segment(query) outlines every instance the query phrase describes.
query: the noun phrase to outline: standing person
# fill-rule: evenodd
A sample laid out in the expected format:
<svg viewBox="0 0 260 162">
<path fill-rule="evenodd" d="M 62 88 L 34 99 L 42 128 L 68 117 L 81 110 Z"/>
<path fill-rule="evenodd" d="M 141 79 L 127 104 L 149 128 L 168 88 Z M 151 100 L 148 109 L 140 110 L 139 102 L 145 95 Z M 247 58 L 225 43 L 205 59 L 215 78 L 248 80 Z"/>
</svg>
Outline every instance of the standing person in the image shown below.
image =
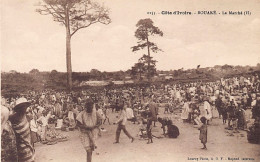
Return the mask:
<svg viewBox="0 0 260 162">
<path fill-rule="evenodd" d="M 149 106 L 149 110 L 151 114 L 151 117 L 150 115 L 149 120 L 154 121 L 154 128 L 156 125 L 155 124 L 157 120 L 158 110 L 158 106 L 155 102 L 155 98 L 154 100 L 152 96 L 152 99 L 148 106 Z"/>
<path fill-rule="evenodd" d="M 36 116 L 32 114 L 28 114 L 29 118 L 29 120 L 28 120 L 30 124 L 31 136 L 31 141 L 33 148 L 34 146 L 34 142 L 35 144 L 38 140 L 37 134 L 38 130 L 38 127 L 36 121 Z"/>
<path fill-rule="evenodd" d="M 231 124 L 233 117 L 235 120 L 235 112 L 236 106 L 235 108 L 234 102 L 230 101 L 229 105 L 227 109 L 228 124 L 228 129 L 233 129 Z"/>
<path fill-rule="evenodd" d="M 169 103 L 166 103 L 164 111 L 164 115 L 167 111 L 167 115 L 169 113 L 169 109 L 170 105 Z"/>
<path fill-rule="evenodd" d="M 54 106 L 54 115 L 58 117 L 59 119 L 62 118 L 62 106 L 60 102 L 61 101 L 57 101 Z"/>
<path fill-rule="evenodd" d="M 104 116 L 105 118 L 103 122 L 104 125 L 105 123 L 106 119 L 107 120 L 110 126 L 109 115 L 110 115 L 110 111 L 108 107 L 106 106 L 105 106 L 104 110 L 103 113 L 104 111 Z"/>
<path fill-rule="evenodd" d="M 215 103 L 215 105 L 219 114 L 219 118 L 221 118 L 222 114 L 222 110 L 223 108 L 222 107 L 223 105 L 220 95 L 219 95 L 216 100 Z"/>
<path fill-rule="evenodd" d="M 10 122 L 8 119 L 10 114 L 8 107 L 4 107 L 8 105 L 4 105 L 3 101 L 5 101 L 3 97 L 1 100 L 1 159 L 0 161 L 3 162 L 16 162 L 18 161 L 17 150 L 15 133 L 14 132 Z"/>
<path fill-rule="evenodd" d="M 83 146 L 87 154 L 87 162 L 91 162 L 92 160 L 92 152 L 97 148 L 96 144 L 96 140 L 98 136 L 99 131 L 99 127 L 102 123 L 102 117 L 97 112 L 93 102 L 92 99 L 88 98 L 87 97 L 84 110 L 78 114 L 77 118 L 76 118 L 80 133 L 80 138 Z"/>
<path fill-rule="evenodd" d="M 51 115 L 50 111 L 48 114 L 46 110 L 43 110 L 42 115 L 43 116 L 41 116 L 37 119 L 38 120 L 36 121 L 41 123 L 41 140 L 42 142 L 46 140 L 47 133 L 48 121 L 50 119 Z"/>
<path fill-rule="evenodd" d="M 201 128 L 197 128 L 200 130 L 200 134 L 199 139 L 200 139 L 202 144 L 203 144 L 203 148 L 200 149 L 207 149 L 206 145 L 207 141 L 207 124 L 206 123 L 207 119 L 205 117 L 201 117 L 201 119 L 200 119 L 203 124 L 199 127 Z"/>
<path fill-rule="evenodd" d="M 247 100 L 247 106 L 246 104 L 247 108 L 246 106 L 247 109 L 251 108 L 252 100 L 253 102 L 252 96 L 253 95 L 249 94 Z"/>
<path fill-rule="evenodd" d="M 241 104 L 238 104 L 238 109 L 237 113 L 238 121 L 238 128 L 243 130 L 247 129 L 247 125 L 245 113 L 246 113 L 244 109 L 242 108 Z"/>
<path fill-rule="evenodd" d="M 68 114 L 69 124 L 69 128 L 73 128 L 71 129 L 75 128 L 76 124 L 73 110 L 73 104 L 70 104 L 68 110 Z"/>
<path fill-rule="evenodd" d="M 25 98 L 19 98 L 16 102 L 15 106 L 13 109 L 14 112 L 9 118 L 12 124 L 12 127 L 15 133 L 16 139 L 17 150 L 18 156 L 18 162 L 34 162 L 34 156 L 35 152 L 31 143 L 31 139 L 29 123 L 27 120 L 26 115 L 26 110 L 30 104 Z"/>
<path fill-rule="evenodd" d="M 181 119 L 185 122 L 189 121 L 189 110 L 190 110 L 189 106 L 189 102 L 185 99 L 184 100 L 184 104 L 182 110 Z"/>
<path fill-rule="evenodd" d="M 120 116 L 117 122 L 116 123 L 118 124 L 116 132 L 116 142 L 115 140 L 114 144 L 119 143 L 119 139 L 121 131 L 122 129 L 123 131 L 131 140 L 132 143 L 134 140 L 134 138 L 130 135 L 128 131 L 127 131 L 125 126 L 127 121 L 126 108 L 123 103 L 120 107 L 121 111 Z"/>
<path fill-rule="evenodd" d="M 225 124 L 228 118 L 228 103 L 223 103 L 222 116 L 223 124 Z"/>
<path fill-rule="evenodd" d="M 105 115 L 103 110 L 101 106 L 99 104 L 95 104 L 96 109 L 98 113 L 102 116 L 102 119 L 105 119 Z M 102 122 L 103 124 L 103 121 Z"/>
<path fill-rule="evenodd" d="M 147 124 L 147 128 L 146 126 L 148 140 L 147 144 L 153 143 L 152 136 L 152 126 L 151 128 L 152 124 L 152 121 L 148 119 Z"/>
</svg>

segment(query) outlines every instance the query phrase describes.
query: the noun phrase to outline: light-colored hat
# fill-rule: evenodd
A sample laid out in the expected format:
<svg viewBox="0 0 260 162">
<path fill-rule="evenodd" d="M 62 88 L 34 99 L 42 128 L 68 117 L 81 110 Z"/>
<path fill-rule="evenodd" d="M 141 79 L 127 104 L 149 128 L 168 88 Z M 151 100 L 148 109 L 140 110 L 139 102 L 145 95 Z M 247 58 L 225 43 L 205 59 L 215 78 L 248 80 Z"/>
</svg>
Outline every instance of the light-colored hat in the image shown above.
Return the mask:
<svg viewBox="0 0 260 162">
<path fill-rule="evenodd" d="M 15 105 L 13 109 L 16 110 L 24 108 L 27 108 L 30 104 L 27 100 L 27 99 L 22 97 L 22 98 L 17 99 L 15 103 Z"/>
</svg>

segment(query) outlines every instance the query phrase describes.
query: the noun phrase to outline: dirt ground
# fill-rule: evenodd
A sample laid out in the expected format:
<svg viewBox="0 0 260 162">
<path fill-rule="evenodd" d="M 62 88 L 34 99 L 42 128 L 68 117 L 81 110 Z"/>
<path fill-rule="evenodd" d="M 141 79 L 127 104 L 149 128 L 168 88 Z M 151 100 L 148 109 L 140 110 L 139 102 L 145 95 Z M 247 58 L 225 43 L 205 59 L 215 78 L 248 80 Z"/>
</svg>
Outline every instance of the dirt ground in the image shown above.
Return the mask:
<svg viewBox="0 0 260 162">
<path fill-rule="evenodd" d="M 135 137 L 135 141 L 132 143 L 122 131 L 119 144 L 113 144 L 117 125 L 110 125 L 106 124 L 102 126 L 106 131 L 101 133 L 103 134 L 97 141 L 98 148 L 93 152 L 93 162 L 163 162 L 206 161 L 252 161 L 256 162 L 260 161 L 260 145 L 248 143 L 245 130 L 238 133 L 234 133 L 234 136 L 228 136 L 228 130 L 225 129 L 226 125 L 223 125 L 221 119 L 215 118 L 208 127 L 208 137 L 207 150 L 200 149 L 202 146 L 199 139 L 199 130 L 191 124 L 187 123 L 183 123 L 180 119 L 180 114 L 165 115 L 173 119 L 175 125 L 177 125 L 180 131 L 180 136 L 176 139 L 165 138 L 162 136 L 162 132 L 160 123 L 156 123 L 157 126 L 152 129 L 152 133 L 156 136 L 159 136 L 164 138 L 155 138 L 153 139 L 154 143 L 150 144 L 146 144 L 147 141 L 138 137 L 139 128 L 137 124 L 133 124 L 128 122 L 126 127 L 130 134 Z M 44 145 L 38 142 L 35 146 L 36 152 L 36 162 L 81 162 L 86 161 L 86 154 L 81 144 L 79 137 L 79 133 L 76 129 L 75 131 L 63 132 L 59 132 L 69 136 L 69 140 L 64 142 L 60 142 L 54 145 Z M 116 113 L 110 115 L 111 124 L 116 121 Z M 160 116 L 165 116 L 162 111 L 164 109 L 160 109 Z M 242 158 L 252 158 L 248 160 Z"/>
</svg>

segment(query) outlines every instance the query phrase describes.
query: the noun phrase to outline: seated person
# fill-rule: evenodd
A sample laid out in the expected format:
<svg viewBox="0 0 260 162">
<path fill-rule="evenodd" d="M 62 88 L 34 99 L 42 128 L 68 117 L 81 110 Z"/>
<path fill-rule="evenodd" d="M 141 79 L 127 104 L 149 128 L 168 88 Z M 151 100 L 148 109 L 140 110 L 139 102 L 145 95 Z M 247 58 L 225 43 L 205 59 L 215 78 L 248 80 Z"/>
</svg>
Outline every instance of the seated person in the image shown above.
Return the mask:
<svg viewBox="0 0 260 162">
<path fill-rule="evenodd" d="M 177 126 L 173 125 L 172 120 L 168 120 L 167 126 L 168 130 L 168 137 L 171 138 L 177 138 L 178 137 L 180 133 L 179 134 L 179 130 Z"/>
</svg>

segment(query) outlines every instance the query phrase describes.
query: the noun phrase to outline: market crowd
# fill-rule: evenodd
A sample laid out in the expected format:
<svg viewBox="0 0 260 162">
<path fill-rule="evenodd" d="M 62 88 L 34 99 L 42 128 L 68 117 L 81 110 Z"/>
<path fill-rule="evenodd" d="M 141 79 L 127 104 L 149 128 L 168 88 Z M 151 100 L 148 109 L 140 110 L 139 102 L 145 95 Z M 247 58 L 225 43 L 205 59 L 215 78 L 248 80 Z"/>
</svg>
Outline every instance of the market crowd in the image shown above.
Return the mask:
<svg viewBox="0 0 260 162">
<path fill-rule="evenodd" d="M 186 123 L 200 126 L 201 135 L 200 139 L 204 145 L 207 141 L 207 136 L 205 126 L 209 126 L 214 118 L 221 118 L 227 129 L 232 130 L 234 134 L 240 130 L 246 130 L 248 133 L 248 142 L 259 143 L 260 139 L 260 80 L 258 75 L 253 75 L 248 77 L 236 77 L 223 79 L 213 82 L 201 82 L 179 83 L 166 84 L 143 86 L 126 86 L 118 88 L 108 87 L 96 91 L 90 90 L 77 91 L 68 93 L 64 91 L 59 92 L 54 90 L 30 91 L 19 96 L 15 96 L 8 98 L 2 96 L 1 103 L 1 111 L 2 161 L 34 161 L 34 144 L 38 142 L 50 145 L 69 140 L 67 136 L 62 135 L 62 131 L 72 131 L 79 128 L 84 135 L 81 140 L 87 152 L 87 156 L 91 157 L 89 150 L 93 151 L 97 147 L 95 141 L 102 130 L 102 124 L 117 124 L 116 137 L 115 143 L 119 143 L 119 139 L 121 130 L 134 142 L 134 137 L 127 131 L 126 122 L 138 123 L 140 128 L 139 137 L 148 139 L 148 143 L 153 143 L 152 127 L 161 123 L 164 136 L 176 138 L 179 134 L 178 128 L 174 124 L 171 119 L 164 116 L 181 111 L 180 118 Z M 118 122 L 110 122 L 110 116 L 113 113 L 118 113 Z M 245 112 L 251 110 L 252 116 L 247 117 Z M 163 109 L 164 114 L 159 114 L 159 109 Z M 253 120 L 253 124 L 249 125 L 249 120 Z"/>
</svg>

